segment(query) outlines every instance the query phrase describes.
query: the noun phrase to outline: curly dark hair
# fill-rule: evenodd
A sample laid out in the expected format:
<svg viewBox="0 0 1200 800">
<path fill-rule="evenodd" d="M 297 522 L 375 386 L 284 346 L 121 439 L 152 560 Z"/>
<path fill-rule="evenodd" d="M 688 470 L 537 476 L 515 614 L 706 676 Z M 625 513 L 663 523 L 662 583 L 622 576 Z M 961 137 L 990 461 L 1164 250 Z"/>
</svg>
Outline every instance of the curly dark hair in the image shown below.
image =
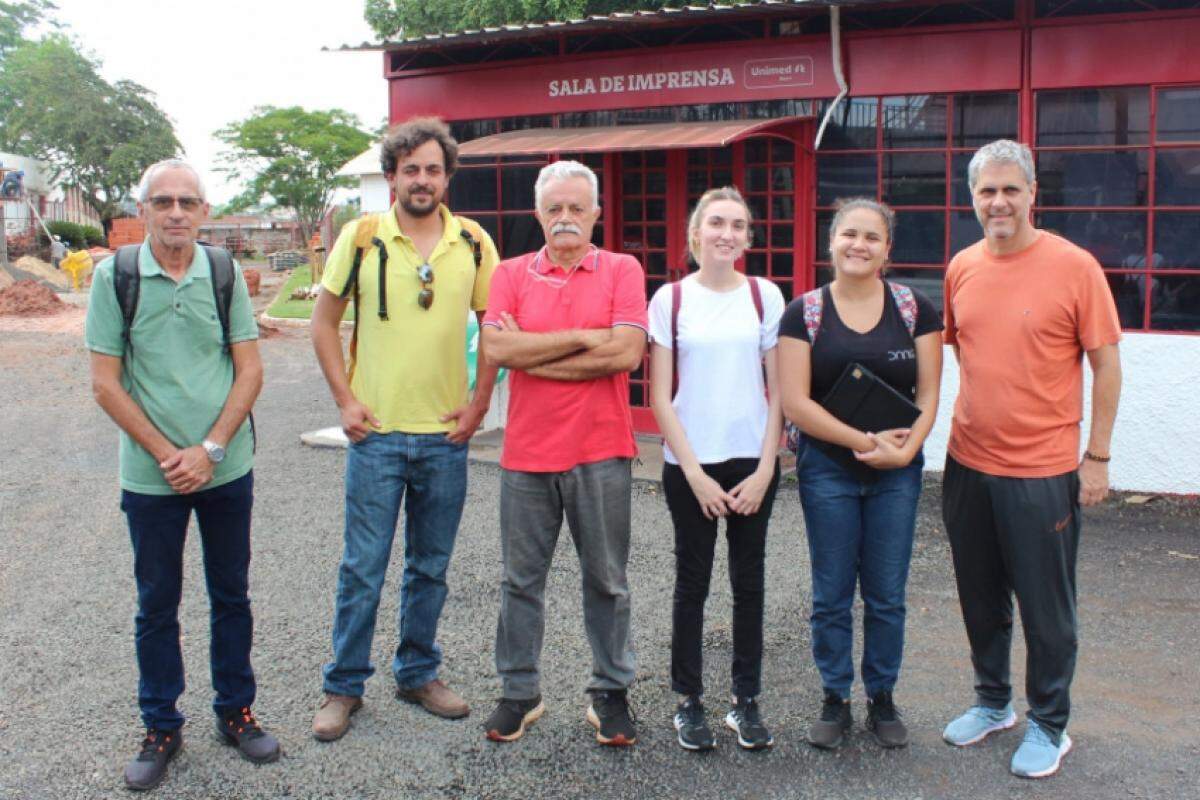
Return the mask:
<svg viewBox="0 0 1200 800">
<path fill-rule="evenodd" d="M 395 173 L 398 161 L 429 141 L 434 140 L 441 146 L 444 156 L 444 166 L 447 176 L 453 175 L 458 165 L 458 145 L 452 136 L 448 127 L 442 120 L 432 117 L 420 117 L 411 119 L 392 128 L 385 134 L 381 144 L 381 167 L 386 176 Z"/>
</svg>

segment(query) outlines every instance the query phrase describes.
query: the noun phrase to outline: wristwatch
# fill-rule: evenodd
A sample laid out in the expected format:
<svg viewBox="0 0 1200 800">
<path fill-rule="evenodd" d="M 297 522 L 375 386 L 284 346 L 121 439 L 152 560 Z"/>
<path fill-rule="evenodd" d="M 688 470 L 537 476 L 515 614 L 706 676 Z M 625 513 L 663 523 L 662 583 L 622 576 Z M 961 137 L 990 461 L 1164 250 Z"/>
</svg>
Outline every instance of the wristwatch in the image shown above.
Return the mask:
<svg viewBox="0 0 1200 800">
<path fill-rule="evenodd" d="M 203 441 L 202 445 L 210 461 L 214 464 L 218 464 L 224 459 L 226 452 L 224 447 L 206 439 Z"/>
</svg>

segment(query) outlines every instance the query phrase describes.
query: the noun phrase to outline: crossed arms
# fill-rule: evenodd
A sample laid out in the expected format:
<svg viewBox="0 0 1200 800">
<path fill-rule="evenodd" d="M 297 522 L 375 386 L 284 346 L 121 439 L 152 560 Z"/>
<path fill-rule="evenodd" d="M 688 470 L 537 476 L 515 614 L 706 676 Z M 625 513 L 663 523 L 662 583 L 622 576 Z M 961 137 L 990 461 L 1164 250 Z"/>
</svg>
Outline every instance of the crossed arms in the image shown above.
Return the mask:
<svg viewBox="0 0 1200 800">
<path fill-rule="evenodd" d="M 522 332 L 511 314 L 503 313 L 497 322 L 485 325 L 482 330 L 481 348 L 487 360 L 495 365 L 521 370 L 536 377 L 564 381 L 584 381 L 633 370 L 642 362 L 647 337 L 641 328 L 630 325 L 617 325 L 611 328 L 587 328 L 545 332 Z"/>
</svg>

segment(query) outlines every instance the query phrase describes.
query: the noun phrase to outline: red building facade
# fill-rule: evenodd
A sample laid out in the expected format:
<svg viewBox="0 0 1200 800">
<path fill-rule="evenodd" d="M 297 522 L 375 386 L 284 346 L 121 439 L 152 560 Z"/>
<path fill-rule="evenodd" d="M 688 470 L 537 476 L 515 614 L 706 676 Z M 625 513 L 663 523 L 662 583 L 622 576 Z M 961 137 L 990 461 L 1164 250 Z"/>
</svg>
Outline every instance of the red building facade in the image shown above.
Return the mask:
<svg viewBox="0 0 1200 800">
<path fill-rule="evenodd" d="M 892 273 L 940 301 L 943 270 L 952 254 L 980 237 L 966 184 L 966 164 L 976 147 L 1002 136 L 1031 144 L 1038 163 L 1037 222 L 1092 250 L 1104 267 L 1127 331 L 1193 334 L 1200 330 L 1200 55 L 1200 8 L 1191 0 L 979 0 L 972 2 L 865 2 L 842 6 L 837 24 L 847 96 L 836 105 L 817 148 L 815 134 L 840 88 L 835 77 L 832 11 L 821 1 L 620 15 L 575 23 L 485 31 L 383 45 L 392 122 L 430 113 L 448 120 L 462 146 L 462 165 L 451 186 L 451 207 L 482 222 L 506 257 L 538 248 L 543 240 L 532 214 L 534 177 L 545 162 L 570 157 L 590 163 L 601 177 L 603 214 L 596 243 L 637 256 L 646 269 L 649 292 L 686 271 L 685 214 L 699 194 L 711 186 L 736 184 L 748 198 L 755 218 L 754 241 L 742 268 L 775 281 L 789 298 L 830 279 L 826 230 L 835 199 L 863 194 L 885 200 L 899 212 Z M 645 371 L 636 372 L 630 398 L 639 427 L 652 428 Z"/>
</svg>

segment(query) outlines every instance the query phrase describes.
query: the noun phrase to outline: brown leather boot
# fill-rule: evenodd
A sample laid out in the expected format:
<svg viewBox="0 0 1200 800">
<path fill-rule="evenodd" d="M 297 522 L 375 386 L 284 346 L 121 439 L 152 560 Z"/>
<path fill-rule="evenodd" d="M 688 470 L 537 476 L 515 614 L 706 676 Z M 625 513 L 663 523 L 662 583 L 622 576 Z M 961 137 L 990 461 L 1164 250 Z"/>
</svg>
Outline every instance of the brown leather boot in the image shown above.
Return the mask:
<svg viewBox="0 0 1200 800">
<path fill-rule="evenodd" d="M 459 719 L 469 715 L 470 709 L 466 702 L 439 679 L 435 679 L 422 686 L 414 689 L 397 688 L 397 697 L 407 702 L 418 704 L 434 715 L 447 719 Z"/>
<path fill-rule="evenodd" d="M 315 738 L 321 741 L 333 741 L 342 737 L 348 730 L 350 726 L 350 718 L 363 704 L 362 698 L 326 693 L 323 698 L 315 715 L 312 726 L 312 731 Z"/>
</svg>

